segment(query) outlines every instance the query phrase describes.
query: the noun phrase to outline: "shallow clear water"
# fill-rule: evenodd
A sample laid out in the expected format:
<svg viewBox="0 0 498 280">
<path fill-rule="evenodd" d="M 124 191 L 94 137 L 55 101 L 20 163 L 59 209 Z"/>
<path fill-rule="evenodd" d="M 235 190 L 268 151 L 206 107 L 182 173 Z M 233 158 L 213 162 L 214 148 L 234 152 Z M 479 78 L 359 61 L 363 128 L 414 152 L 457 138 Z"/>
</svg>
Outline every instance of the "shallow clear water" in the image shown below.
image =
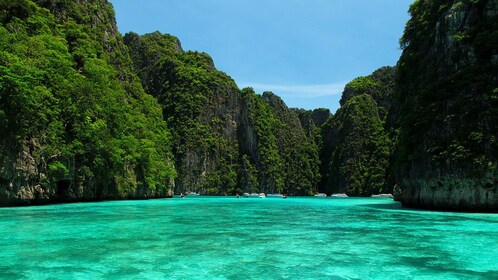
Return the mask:
<svg viewBox="0 0 498 280">
<path fill-rule="evenodd" d="M 429 212 L 401 209 L 398 204 L 389 199 L 294 198 L 282 199 L 188 197 L 179 199 L 68 204 L 47 206 L 0 209 L 0 279 L 7 279 L 274 279 L 498 279 L 498 215 Z"/>
</svg>

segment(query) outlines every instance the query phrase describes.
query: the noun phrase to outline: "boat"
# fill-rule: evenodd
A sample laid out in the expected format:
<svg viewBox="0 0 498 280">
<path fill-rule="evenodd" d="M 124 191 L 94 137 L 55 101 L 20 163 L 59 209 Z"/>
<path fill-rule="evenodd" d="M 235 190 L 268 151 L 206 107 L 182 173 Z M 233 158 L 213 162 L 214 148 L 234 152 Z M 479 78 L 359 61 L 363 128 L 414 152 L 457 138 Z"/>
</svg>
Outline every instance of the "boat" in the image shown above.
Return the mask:
<svg viewBox="0 0 498 280">
<path fill-rule="evenodd" d="M 372 198 L 391 198 L 395 197 L 391 194 L 379 194 L 375 195 L 371 195 Z"/>
<path fill-rule="evenodd" d="M 189 196 L 200 196 L 200 194 L 195 192 L 190 192 L 186 194 Z"/>
<path fill-rule="evenodd" d="M 258 198 L 259 196 L 259 194 L 257 193 L 243 193 L 243 197 L 248 198 Z"/>
<path fill-rule="evenodd" d="M 276 198 L 280 198 L 284 196 L 281 194 L 267 194 L 266 197 L 273 198 L 278 197 Z"/>
<path fill-rule="evenodd" d="M 318 193 L 313 196 L 317 197 L 326 197 L 328 196 L 324 193 Z"/>
<path fill-rule="evenodd" d="M 331 195 L 331 197 L 335 197 L 346 198 L 348 197 L 348 195 L 344 193 L 335 193 Z"/>
<path fill-rule="evenodd" d="M 243 193 L 243 197 L 248 198 L 266 198 L 266 197 L 265 193 Z"/>
</svg>

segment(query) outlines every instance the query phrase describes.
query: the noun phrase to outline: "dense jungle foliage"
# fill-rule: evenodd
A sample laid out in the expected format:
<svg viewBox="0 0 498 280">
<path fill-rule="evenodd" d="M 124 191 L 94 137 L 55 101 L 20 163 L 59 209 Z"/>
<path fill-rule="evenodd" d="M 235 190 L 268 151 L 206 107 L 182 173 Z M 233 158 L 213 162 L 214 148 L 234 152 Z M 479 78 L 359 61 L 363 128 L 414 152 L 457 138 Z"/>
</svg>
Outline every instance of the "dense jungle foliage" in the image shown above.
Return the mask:
<svg viewBox="0 0 498 280">
<path fill-rule="evenodd" d="M 255 163 L 260 173 L 260 185 L 264 186 L 262 190 L 273 193 L 283 193 L 295 195 L 309 195 L 317 192 L 317 184 L 320 176 L 319 169 L 318 148 L 313 139 L 307 136 L 296 113 L 287 107 L 279 97 L 270 92 L 265 92 L 262 96 L 256 95 L 252 89 L 248 88 L 243 90 L 243 107 L 248 109 L 248 127 L 241 126 L 243 131 L 250 130 L 241 136 L 242 147 L 249 147 L 253 145 L 243 143 L 249 141 L 255 141 L 257 146 L 256 152 L 252 152 L 250 148 L 244 150 Z"/>
<path fill-rule="evenodd" d="M 397 66 L 380 68 L 368 76 L 356 78 L 345 86 L 338 111 L 333 115 L 326 109 L 307 110 L 289 109 L 279 97 L 269 91 L 259 95 L 250 88 L 240 89 L 228 75 L 217 70 L 209 54 L 183 50 L 177 37 L 157 32 L 143 35 L 129 33 L 122 37 L 117 29 L 112 6 L 107 0 L 0 0 L 0 203 L 68 201 L 160 197 L 182 192 L 199 192 L 203 194 L 226 195 L 247 192 L 283 193 L 294 195 L 310 195 L 318 191 L 330 193 L 342 192 L 356 196 L 390 192 L 396 182 L 401 188 L 426 185 L 433 189 L 468 184 L 491 190 L 498 184 L 498 5 L 497 0 L 417 0 L 410 7 L 411 16 L 401 40 L 403 53 Z"/>
<path fill-rule="evenodd" d="M 334 116 L 330 117 L 324 124 L 319 127 L 319 133 L 321 137 L 321 152 L 320 157 L 322 164 L 321 169 L 323 174 L 320 185 L 320 189 L 328 193 L 345 193 L 356 196 L 368 196 L 375 194 L 392 192 L 389 164 L 393 151 L 392 147 L 397 135 L 389 120 L 388 114 L 391 106 L 391 99 L 395 89 L 394 81 L 396 69 L 392 67 L 384 67 L 375 71 L 371 75 L 357 78 L 346 85 L 340 102 L 341 106 Z"/>
<path fill-rule="evenodd" d="M 169 35 L 156 32 L 140 36 L 134 33 L 129 33 L 125 35 L 124 39 L 130 50 L 131 55 L 143 84 L 144 88 L 158 99 L 163 109 L 163 116 L 172 132 L 173 146 L 173 152 L 175 156 L 175 166 L 179 175 L 176 181 L 176 193 L 194 191 L 209 194 L 231 194 L 237 191 L 237 175 L 239 158 L 238 154 L 239 150 L 237 141 L 236 124 L 239 112 L 240 93 L 234 81 L 224 73 L 215 69 L 213 61 L 207 54 L 188 51 L 183 51 L 177 38 Z"/>
<path fill-rule="evenodd" d="M 331 119 L 329 124 L 331 129 L 336 131 L 337 138 L 335 147 L 332 148 L 331 160 L 329 164 L 328 183 L 331 192 L 344 192 L 349 195 L 360 196 L 369 196 L 373 194 L 386 193 L 388 189 L 386 182 L 387 169 L 390 150 L 390 142 L 379 115 L 377 105 L 371 96 L 367 94 L 361 94 L 353 97 L 344 104 Z"/>
<path fill-rule="evenodd" d="M 172 131 L 176 167 L 178 172 L 176 193 L 194 191 L 206 194 L 231 194 L 243 192 L 283 192 L 295 194 L 309 194 L 314 193 L 318 176 L 317 165 L 317 149 L 308 139 L 302 130 L 298 117 L 277 97 L 269 93 L 257 95 L 250 88 L 240 91 L 230 77 L 216 69 L 212 60 L 207 54 L 182 50 L 179 40 L 175 37 L 156 32 L 140 36 L 134 33 L 128 33 L 124 38 L 143 83 L 144 88 L 158 99 L 163 109 L 164 118 Z"/>
<path fill-rule="evenodd" d="M 398 149 L 396 166 L 400 185 L 411 185 L 423 182 L 434 187 L 453 186 L 459 182 L 491 189 L 498 184 L 498 125 L 498 24 L 498 2 L 494 0 L 468 1 L 438 1 L 418 0 L 411 5 L 410 12 L 412 16 L 407 25 L 401 41 L 403 53 L 398 64 L 397 91 L 395 104 L 399 112 L 400 139 Z"/>
<path fill-rule="evenodd" d="M 16 176 L 8 167 L 21 153 L 33 159 L 40 172 L 33 178 L 18 178 L 19 181 L 37 180 L 48 193 L 55 193 L 61 200 L 66 196 L 90 199 L 105 198 L 145 197 L 153 193 L 166 192 L 175 173 L 170 152 L 170 136 L 156 100 L 144 92 L 130 65 L 130 61 L 118 34 L 114 32 L 114 19 L 110 5 L 102 7 L 103 1 L 89 1 L 82 3 L 71 1 L 33 1 L 29 0 L 9 1 L 1 0 L 0 5 L 0 121 L 0 157 L 3 166 L 0 181 L 9 181 Z"/>
</svg>

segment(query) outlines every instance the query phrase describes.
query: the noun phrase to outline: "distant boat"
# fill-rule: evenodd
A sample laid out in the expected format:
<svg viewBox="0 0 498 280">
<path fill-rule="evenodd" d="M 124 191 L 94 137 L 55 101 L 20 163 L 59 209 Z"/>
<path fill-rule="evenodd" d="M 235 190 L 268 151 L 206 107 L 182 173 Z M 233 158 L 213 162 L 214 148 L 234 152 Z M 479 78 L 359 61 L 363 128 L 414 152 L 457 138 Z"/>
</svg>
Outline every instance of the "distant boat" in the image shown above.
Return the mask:
<svg viewBox="0 0 498 280">
<path fill-rule="evenodd" d="M 379 194 L 375 195 L 371 195 L 372 198 L 391 198 L 395 197 L 391 194 Z"/>
<path fill-rule="evenodd" d="M 330 196 L 332 197 L 336 197 L 347 198 L 348 196 L 347 194 L 343 193 L 335 193 Z"/>
<path fill-rule="evenodd" d="M 243 197 L 248 198 L 258 198 L 259 196 L 259 194 L 257 193 L 243 193 Z"/>
<path fill-rule="evenodd" d="M 243 193 L 243 197 L 248 198 L 266 198 L 266 197 L 265 193 Z"/>
<path fill-rule="evenodd" d="M 270 198 L 275 197 L 277 197 L 280 198 L 284 196 L 281 194 L 267 194 L 266 196 Z"/>
<path fill-rule="evenodd" d="M 199 196 L 201 195 L 195 192 L 190 192 L 186 194 L 189 196 Z"/>
<path fill-rule="evenodd" d="M 313 196 L 317 197 L 326 197 L 328 196 L 324 193 L 318 193 Z"/>
</svg>

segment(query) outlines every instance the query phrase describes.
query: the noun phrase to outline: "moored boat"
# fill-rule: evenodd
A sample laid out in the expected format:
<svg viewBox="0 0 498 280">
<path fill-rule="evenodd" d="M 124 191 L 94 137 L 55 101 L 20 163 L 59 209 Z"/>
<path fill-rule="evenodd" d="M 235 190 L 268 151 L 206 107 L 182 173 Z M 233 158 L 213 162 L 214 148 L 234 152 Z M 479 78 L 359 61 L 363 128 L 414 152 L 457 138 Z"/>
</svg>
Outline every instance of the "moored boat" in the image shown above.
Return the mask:
<svg viewBox="0 0 498 280">
<path fill-rule="evenodd" d="M 371 195 L 372 198 L 391 198 L 395 197 L 391 194 L 379 194 L 375 195 Z"/>
<path fill-rule="evenodd" d="M 259 194 L 257 193 L 243 193 L 243 197 L 248 198 L 258 198 L 259 196 Z"/>
<path fill-rule="evenodd" d="M 266 197 L 265 193 L 243 193 L 243 197 L 248 198 L 266 198 Z"/>
<path fill-rule="evenodd" d="M 317 197 L 326 197 L 328 196 L 324 193 L 318 193 L 313 196 Z"/>
<path fill-rule="evenodd" d="M 343 193 L 335 193 L 330 196 L 332 197 L 336 197 L 347 198 L 348 196 L 347 194 Z"/>
</svg>

